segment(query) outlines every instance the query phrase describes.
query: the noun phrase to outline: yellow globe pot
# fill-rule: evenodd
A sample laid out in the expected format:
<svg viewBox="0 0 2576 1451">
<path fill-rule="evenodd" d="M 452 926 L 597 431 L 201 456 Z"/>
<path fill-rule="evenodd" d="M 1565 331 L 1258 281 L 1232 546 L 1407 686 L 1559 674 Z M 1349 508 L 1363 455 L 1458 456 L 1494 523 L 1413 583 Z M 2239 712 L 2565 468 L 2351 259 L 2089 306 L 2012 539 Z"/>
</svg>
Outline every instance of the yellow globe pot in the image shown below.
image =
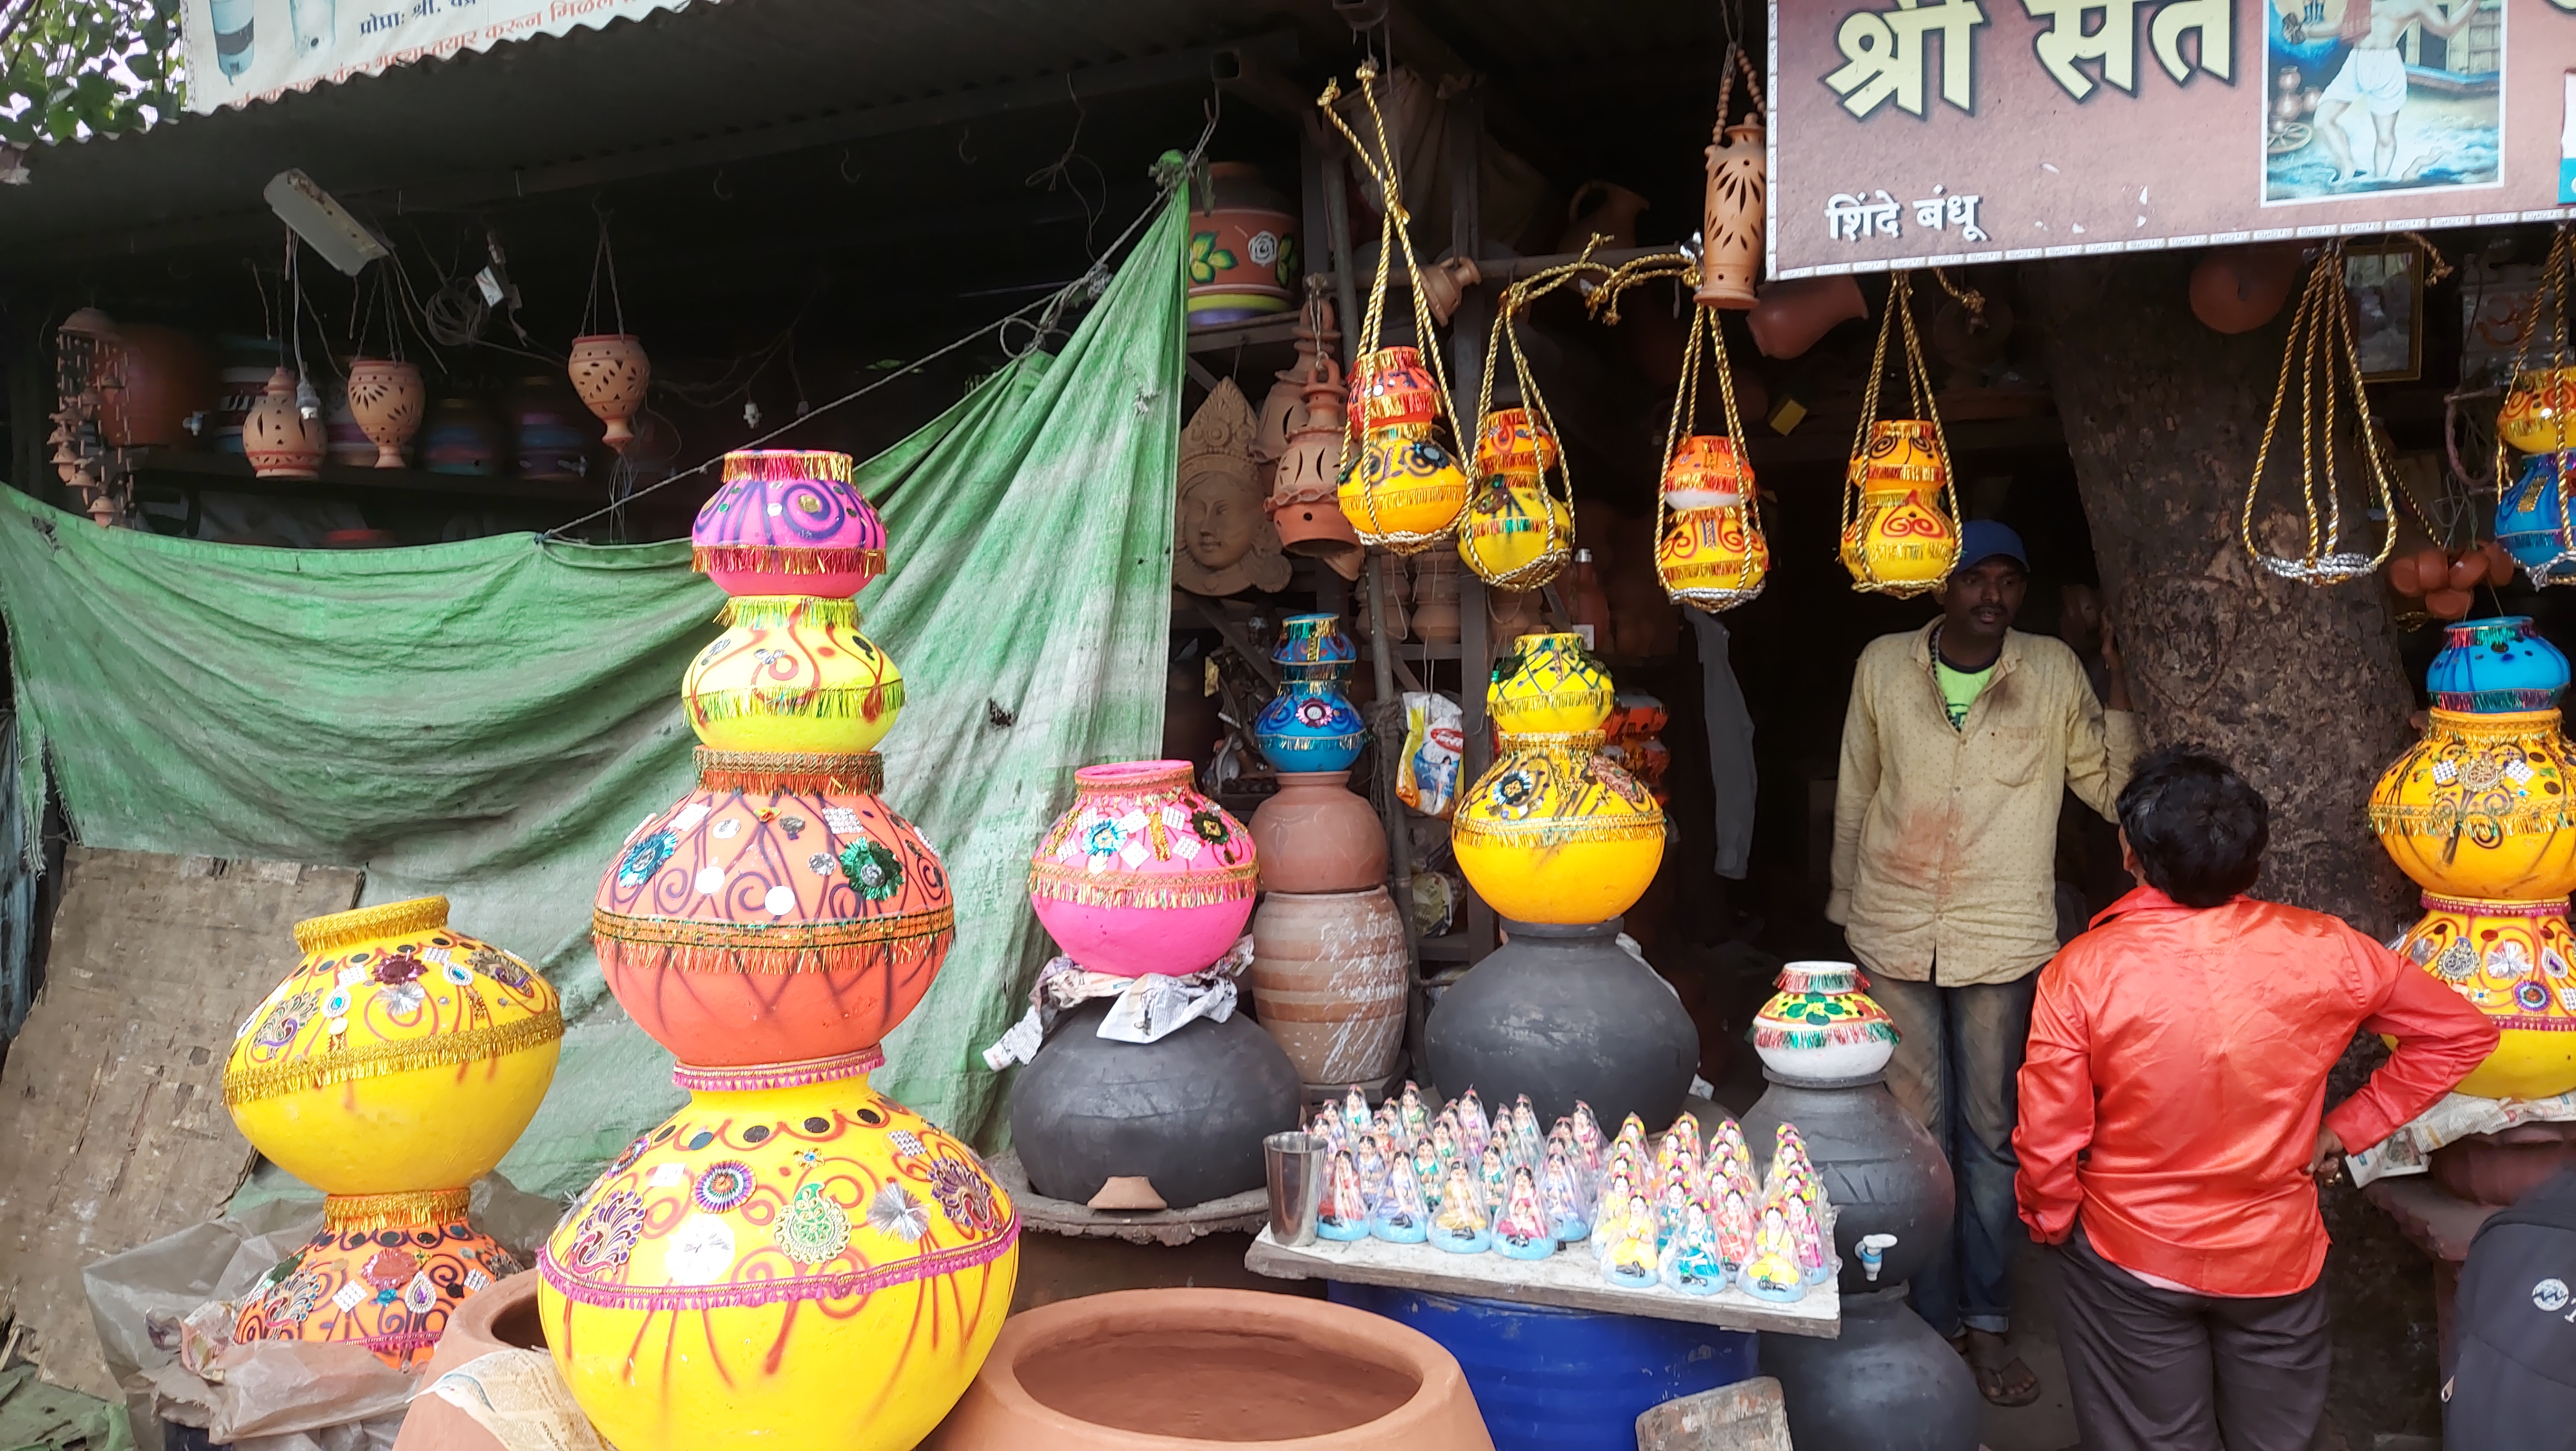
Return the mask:
<svg viewBox="0 0 2576 1451">
<path fill-rule="evenodd" d="M 1862 451 L 1849 462 L 1849 483 L 1860 495 L 1859 507 L 1841 539 L 1840 558 L 1858 586 L 1900 595 L 1919 594 L 1943 582 L 1954 566 L 1959 545 L 1957 529 L 1943 502 L 1949 476 L 1931 423 L 1921 420 L 1882 420 L 1874 423 Z"/>
<path fill-rule="evenodd" d="M 1496 763 L 1461 797 L 1452 822 L 1453 853 L 1470 884 L 1503 917 L 1523 922 L 1576 925 L 1599 922 L 1628 911 L 1650 886 L 1664 851 L 1665 827 L 1660 808 L 1633 776 L 1596 754 L 1605 738 L 1597 731 L 1504 736 Z"/>
<path fill-rule="evenodd" d="M 1514 734 L 1559 734 L 1600 730 L 1612 711 L 1614 688 L 1609 675 L 1575 632 L 1520 635 L 1511 655 L 1495 664 L 1488 693 L 1488 712 L 1497 731 Z"/>
<path fill-rule="evenodd" d="M 2498 416 L 2498 430 L 2506 443 L 2525 453 L 2550 453 L 2576 445 L 2576 367 L 2536 370 L 2521 375 L 2507 395 Z"/>
<path fill-rule="evenodd" d="M 464 1187 L 496 1166 L 528 1123 L 551 1082 L 563 1031 L 557 995 L 547 982 L 516 957 L 447 927 L 448 900 L 433 896 L 309 919 L 294 928 L 303 961 L 240 1026 L 223 1075 L 223 1092 L 237 1124 L 256 1149 L 297 1178 L 333 1195 L 375 1195 Z"/>
<path fill-rule="evenodd" d="M 2571 934 L 2565 898 L 2541 902 L 2509 902 L 2446 898 L 2428 893 L 2422 900 L 2429 913 L 2398 943 L 2398 952 L 2450 986 L 2499 1025 L 2499 1048 L 2456 1087 L 2458 1092 L 2488 1098 L 2538 1099 L 2576 1089 L 2576 953 L 2576 934 Z"/>
<path fill-rule="evenodd" d="M 717 751 L 753 753 L 855 754 L 874 750 L 894 726 L 904 702 L 903 680 L 891 658 L 859 632 L 860 616 L 852 600 L 794 596 L 744 596 L 729 600 L 723 618 L 729 628 L 694 659 L 683 682 L 690 723 L 703 743 Z"/>
<path fill-rule="evenodd" d="M 2370 823 L 2385 849 L 2406 874 L 2429 892 L 2451 898 L 2529 901 L 2564 899 L 2576 886 L 2576 815 L 2571 815 L 2567 769 L 2570 746 L 2561 734 L 2558 710 L 2470 714 L 2436 709 L 2422 738 L 2386 770 L 2368 803 Z"/>
<path fill-rule="evenodd" d="M 1455 459 L 1434 438 L 1429 424 L 1409 424 L 1376 429 L 1367 436 L 1352 467 L 1337 486 L 1337 503 L 1363 541 L 1402 554 L 1413 554 L 1447 538 L 1467 504 L 1471 486 Z"/>
<path fill-rule="evenodd" d="M 1476 454 L 1478 483 L 1459 522 L 1458 554 L 1470 570 L 1491 586 L 1515 590 L 1538 589 L 1553 580 L 1571 556 L 1573 522 L 1568 507 L 1545 488 L 1544 473 L 1558 462 L 1559 450 L 1552 432 L 1524 408 L 1505 408 L 1486 415 L 1480 428 Z"/>
<path fill-rule="evenodd" d="M 964 1145 L 871 1089 L 866 1074 L 883 1059 L 871 1050 L 838 1058 L 734 1069 L 677 1069 L 691 1103 L 624 1151 L 577 1202 L 540 1252 L 540 1308 L 549 1348 L 573 1395 L 605 1438 L 623 1451 L 697 1451 L 734 1446 L 909 1451 L 939 1423 L 970 1382 L 1001 1328 L 1015 1284 L 1019 1225 L 1012 1204 Z"/>
</svg>

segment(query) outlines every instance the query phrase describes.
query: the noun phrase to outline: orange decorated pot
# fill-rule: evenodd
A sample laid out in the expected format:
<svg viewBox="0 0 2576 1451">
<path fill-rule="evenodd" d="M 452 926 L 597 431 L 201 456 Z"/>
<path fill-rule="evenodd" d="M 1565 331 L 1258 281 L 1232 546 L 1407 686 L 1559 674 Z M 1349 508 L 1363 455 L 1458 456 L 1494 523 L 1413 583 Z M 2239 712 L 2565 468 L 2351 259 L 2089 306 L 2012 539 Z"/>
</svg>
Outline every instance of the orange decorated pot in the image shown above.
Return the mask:
<svg viewBox="0 0 2576 1451">
<path fill-rule="evenodd" d="M 881 770 L 877 756 L 757 756 L 698 749 L 699 788 L 638 827 L 600 881 L 592 930 L 607 985 L 641 1028 L 685 1062 L 724 1066 L 829 1056 L 876 1045 L 919 1004 L 954 939 L 954 907 L 944 865 L 918 832 L 879 797 Z"/>
<path fill-rule="evenodd" d="M 1657 573 L 1670 599 L 1708 609 L 1722 609 L 1747 602 L 1759 594 L 1768 575 L 1768 544 L 1754 510 L 1752 469 L 1737 455 L 1730 437 L 1701 435 L 1684 438 L 1666 467 L 1661 493 L 1667 514 L 1656 548 Z"/>
<path fill-rule="evenodd" d="M 504 1248 L 466 1223 L 468 1189 L 325 1198 L 325 1229 L 266 1275 L 243 1300 L 233 1333 L 236 1341 L 297 1340 L 309 1343 L 357 1342 L 397 1369 L 407 1369 L 430 1356 L 458 1304 L 521 1268 Z"/>
<path fill-rule="evenodd" d="M 1948 472 L 1933 425 L 1923 420 L 1882 420 L 1875 423 L 1861 452 L 1852 459 L 1847 474 L 1860 496 L 1859 509 L 1842 537 L 1840 555 L 1859 588 L 1901 595 L 1921 594 L 1943 582 L 1955 563 L 1959 537 L 1947 503 Z"/>
<path fill-rule="evenodd" d="M 1441 413 L 1436 382 L 1417 348 L 1409 346 L 1382 348 L 1361 358 L 1351 372 L 1348 388 L 1349 405 L 1345 412 L 1351 425 L 1363 433 L 1390 426 L 1428 425 L 1437 421 Z"/>
</svg>

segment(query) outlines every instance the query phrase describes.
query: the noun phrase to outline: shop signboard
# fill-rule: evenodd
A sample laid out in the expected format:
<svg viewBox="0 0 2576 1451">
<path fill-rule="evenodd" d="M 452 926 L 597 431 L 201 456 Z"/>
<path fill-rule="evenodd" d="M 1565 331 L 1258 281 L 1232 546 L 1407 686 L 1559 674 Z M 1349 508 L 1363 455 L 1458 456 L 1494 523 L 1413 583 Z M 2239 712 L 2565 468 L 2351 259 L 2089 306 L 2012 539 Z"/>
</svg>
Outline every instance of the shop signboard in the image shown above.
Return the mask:
<svg viewBox="0 0 2576 1451">
<path fill-rule="evenodd" d="M 2576 209 L 2576 0 L 1772 0 L 1770 33 L 1768 258 L 1773 278 L 2557 219 Z"/>
<path fill-rule="evenodd" d="M 689 0 L 182 0 L 182 47 L 188 64 L 187 109 L 201 113 L 262 100 L 427 58 L 487 49 L 500 42 L 589 28 L 685 5 Z"/>
</svg>

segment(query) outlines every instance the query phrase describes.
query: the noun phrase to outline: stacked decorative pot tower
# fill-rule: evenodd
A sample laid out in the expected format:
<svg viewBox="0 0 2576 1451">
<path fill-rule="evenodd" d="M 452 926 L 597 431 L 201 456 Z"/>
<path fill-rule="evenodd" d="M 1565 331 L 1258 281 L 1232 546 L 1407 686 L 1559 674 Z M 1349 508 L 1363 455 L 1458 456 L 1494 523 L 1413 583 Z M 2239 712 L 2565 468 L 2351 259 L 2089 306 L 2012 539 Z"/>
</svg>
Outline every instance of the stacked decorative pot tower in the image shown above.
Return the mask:
<svg viewBox="0 0 2576 1451">
<path fill-rule="evenodd" d="M 1252 924 L 1255 949 L 1249 976 L 1259 1018 L 1296 1064 L 1308 1100 L 1353 1086 L 1379 1091 L 1396 1070 L 1406 1019 L 1407 945 L 1403 922 L 1385 885 L 1389 853 L 1385 828 L 1367 801 L 1347 788 L 1350 771 L 1366 740 L 1360 720 L 1341 692 L 1358 653 L 1333 614 L 1290 615 L 1272 657 L 1281 677 L 1280 694 L 1256 722 L 1256 741 L 1278 770 L 1279 791 L 1264 801 L 1249 822 L 1263 895 Z"/>
<path fill-rule="evenodd" d="M 1495 763 L 1460 798 L 1452 823 L 1454 855 L 1470 884 L 1502 916 L 1509 941 L 1442 994 L 1425 1027 L 1426 1066 L 1440 1091 L 1506 1102 L 1526 1093 L 1542 1123 L 1573 1114 L 1579 1099 L 1606 1123 L 1634 1114 L 1647 1123 L 1670 1123 L 1680 1112 L 1698 1059 L 1698 1033 L 1675 996 L 1646 963 L 1618 944 L 1622 915 L 1648 888 L 1662 859 L 1666 830 L 1660 806 L 1634 778 L 1599 754 L 1613 703 L 1613 682 L 1576 633 L 1522 635 L 1510 656 L 1496 664 L 1488 699 L 1499 742 Z"/>
<path fill-rule="evenodd" d="M 724 483 L 695 522 L 696 564 L 730 595 L 725 633 L 691 664 L 683 686 L 698 747 L 698 787 L 636 828 L 600 882 L 593 933 L 608 984 L 635 1021 L 680 1058 L 673 1077 L 691 1102 L 625 1150 L 573 1205 L 540 1254 L 542 1314 L 551 1351 L 582 1409 L 620 1451 L 677 1451 L 749 1441 L 887 1451 L 915 1446 L 961 1395 L 998 1334 L 1015 1285 L 1019 1224 L 1012 1205 L 966 1146 L 868 1085 L 884 1038 L 922 999 L 954 939 L 954 905 L 941 859 L 883 799 L 878 744 L 904 703 L 894 665 L 862 634 L 853 596 L 885 567 L 883 523 L 851 484 L 849 457 L 833 452 L 748 452 L 727 457 Z"/>
<path fill-rule="evenodd" d="M 2492 1098 L 2542 1098 L 2576 1088 L 2576 954 L 2568 922 L 2568 893 L 2576 887 L 2576 780 L 2558 703 L 2570 680 L 2569 662 L 2521 616 L 2454 623 L 2427 676 L 2433 707 L 2424 736 L 2388 769 L 2370 797 L 2371 826 L 2396 863 L 2422 888 L 2426 915 L 2399 941 L 2398 950 L 2498 1021 L 2499 1048 L 2457 1087 L 2459 1093 Z"/>
<path fill-rule="evenodd" d="M 467 1224 L 469 1186 L 495 1168 L 534 1114 L 551 1080 L 564 1029 L 554 988 L 515 956 L 449 928 L 447 899 L 433 896 L 309 919 L 294 928 L 303 961 L 241 1026 L 221 1080 L 226 1102 L 243 1134 L 264 1156 L 325 1194 L 323 1231 L 270 1273 L 243 1303 L 235 1338 L 360 1343 L 399 1369 L 428 1356 L 458 1302 L 519 1268 L 505 1249 Z"/>
</svg>

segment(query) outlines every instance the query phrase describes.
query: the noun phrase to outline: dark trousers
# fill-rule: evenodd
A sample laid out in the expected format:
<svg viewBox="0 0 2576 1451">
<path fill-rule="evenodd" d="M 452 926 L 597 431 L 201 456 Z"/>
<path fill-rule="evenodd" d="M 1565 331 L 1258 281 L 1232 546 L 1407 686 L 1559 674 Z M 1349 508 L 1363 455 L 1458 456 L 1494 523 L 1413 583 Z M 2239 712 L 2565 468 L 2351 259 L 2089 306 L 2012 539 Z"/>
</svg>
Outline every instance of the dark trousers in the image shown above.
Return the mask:
<svg viewBox="0 0 2576 1451">
<path fill-rule="evenodd" d="M 2258 1298 L 2229 1298 L 2158 1289 L 2098 1255 L 2079 1226 L 2058 1252 L 2058 1327 L 2071 1400 L 2085 1451 L 2309 1451 L 2323 1413 L 2331 1356 L 2328 1309 L 2323 1278 L 2296 1294 Z"/>
<path fill-rule="evenodd" d="M 2018 1217 L 2014 1188 L 2017 1160 L 2010 1140 L 2017 1121 L 2017 1074 L 2024 1058 L 2037 979 L 2035 973 L 2009 983 L 1953 987 L 1876 975 L 1869 991 L 1888 1014 L 1901 1035 L 1887 1071 L 1888 1086 L 1900 1104 L 1926 1126 L 1952 1165 L 1958 1198 L 1951 1238 L 1913 1279 L 1910 1298 L 1918 1314 L 1946 1339 L 1970 1328 L 2000 1334 L 2010 1330 L 2012 1259 L 2028 1236 Z"/>
</svg>

